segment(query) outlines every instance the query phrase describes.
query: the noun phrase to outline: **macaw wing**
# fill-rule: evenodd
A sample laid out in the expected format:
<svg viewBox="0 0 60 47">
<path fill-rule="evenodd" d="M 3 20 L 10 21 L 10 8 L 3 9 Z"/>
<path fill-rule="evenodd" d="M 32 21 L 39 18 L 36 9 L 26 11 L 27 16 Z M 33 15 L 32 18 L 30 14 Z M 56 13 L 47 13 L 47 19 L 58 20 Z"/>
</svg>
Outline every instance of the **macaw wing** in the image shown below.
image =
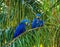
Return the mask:
<svg viewBox="0 0 60 47">
<path fill-rule="evenodd" d="M 21 25 L 18 25 L 14 34 L 14 37 L 16 37 L 25 31 L 25 26 L 23 24 L 19 24 Z"/>
</svg>

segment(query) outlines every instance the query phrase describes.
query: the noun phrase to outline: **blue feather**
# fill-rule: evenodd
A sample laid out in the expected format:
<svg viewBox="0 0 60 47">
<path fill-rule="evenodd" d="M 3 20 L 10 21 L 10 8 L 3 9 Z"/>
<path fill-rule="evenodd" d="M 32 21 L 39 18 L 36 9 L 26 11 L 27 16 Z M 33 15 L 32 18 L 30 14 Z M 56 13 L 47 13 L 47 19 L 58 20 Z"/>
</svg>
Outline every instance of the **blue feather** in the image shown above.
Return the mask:
<svg viewBox="0 0 60 47">
<path fill-rule="evenodd" d="M 21 34 L 22 33 L 26 30 L 25 27 L 26 29 L 26 25 L 24 24 L 19 24 L 16 29 L 15 33 L 14 34 L 14 38 Z"/>
<path fill-rule="evenodd" d="M 25 31 L 26 31 L 26 26 L 25 22 L 28 22 L 28 25 L 30 21 L 25 19 L 23 20 L 22 20 L 20 24 L 16 27 L 16 30 L 14 34 L 14 38 L 20 35 L 21 34 Z"/>
<path fill-rule="evenodd" d="M 41 14 L 37 13 L 36 16 L 41 16 Z"/>
<path fill-rule="evenodd" d="M 43 26 L 43 24 L 44 24 L 42 20 L 35 18 L 32 23 L 32 28 L 35 28 Z"/>
</svg>

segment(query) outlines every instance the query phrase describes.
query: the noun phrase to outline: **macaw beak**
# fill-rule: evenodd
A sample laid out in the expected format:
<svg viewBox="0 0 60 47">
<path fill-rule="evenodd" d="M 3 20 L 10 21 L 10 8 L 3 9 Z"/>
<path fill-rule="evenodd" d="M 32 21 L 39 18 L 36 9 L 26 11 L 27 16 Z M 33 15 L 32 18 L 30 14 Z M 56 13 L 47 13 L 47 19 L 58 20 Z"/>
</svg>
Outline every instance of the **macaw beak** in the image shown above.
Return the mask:
<svg viewBox="0 0 60 47">
<path fill-rule="evenodd" d="M 28 22 L 24 23 L 28 26 L 30 25 Z"/>
<path fill-rule="evenodd" d="M 30 24 L 31 23 L 28 23 L 28 27 Z"/>
</svg>

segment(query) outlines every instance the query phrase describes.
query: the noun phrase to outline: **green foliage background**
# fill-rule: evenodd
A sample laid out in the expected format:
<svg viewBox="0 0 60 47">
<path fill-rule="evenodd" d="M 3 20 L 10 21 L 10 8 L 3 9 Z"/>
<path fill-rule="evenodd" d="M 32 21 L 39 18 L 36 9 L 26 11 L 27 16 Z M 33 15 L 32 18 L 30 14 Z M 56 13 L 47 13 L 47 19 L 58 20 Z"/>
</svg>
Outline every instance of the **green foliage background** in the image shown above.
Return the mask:
<svg viewBox="0 0 60 47">
<path fill-rule="evenodd" d="M 43 47 L 60 47 L 60 1 L 58 0 L 42 0 L 38 1 L 36 0 L 36 3 L 35 0 L 34 0 L 29 3 L 27 3 L 27 0 L 22 0 L 24 1 L 20 0 L 1 0 L 0 3 L 0 47 L 34 47 L 34 46 L 36 47 L 40 47 L 40 43 L 41 45 L 42 43 Z M 40 13 L 41 15 L 41 19 L 44 20 L 44 26 L 40 28 L 40 27 L 35 29 L 31 29 L 31 25 L 28 29 L 27 27 L 27 31 L 21 35 L 14 39 L 13 40 L 13 35 L 16 27 L 20 22 L 22 20 L 25 18 L 29 19 L 29 21 L 30 19 L 32 23 L 33 19 L 34 18 L 36 13 Z M 32 5 L 33 3 L 35 3 L 33 6 L 35 7 L 32 7 Z"/>
</svg>

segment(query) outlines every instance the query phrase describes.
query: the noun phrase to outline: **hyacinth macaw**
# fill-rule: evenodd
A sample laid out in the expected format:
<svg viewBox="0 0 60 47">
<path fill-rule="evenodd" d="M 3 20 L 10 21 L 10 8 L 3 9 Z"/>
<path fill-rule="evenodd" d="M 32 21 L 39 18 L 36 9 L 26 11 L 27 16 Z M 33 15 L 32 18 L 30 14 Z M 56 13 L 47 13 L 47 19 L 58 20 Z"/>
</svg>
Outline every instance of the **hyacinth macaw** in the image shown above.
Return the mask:
<svg viewBox="0 0 60 47">
<path fill-rule="evenodd" d="M 32 24 L 32 28 L 35 28 L 43 26 L 44 22 L 43 24 L 43 20 L 40 20 L 40 16 L 42 16 L 38 13 L 37 12 L 36 17 L 33 21 Z"/>
<path fill-rule="evenodd" d="M 22 20 L 18 26 L 17 25 L 16 30 L 14 34 L 14 38 L 21 34 L 25 31 L 26 31 L 26 26 L 30 24 L 30 21 L 26 19 Z"/>
</svg>

